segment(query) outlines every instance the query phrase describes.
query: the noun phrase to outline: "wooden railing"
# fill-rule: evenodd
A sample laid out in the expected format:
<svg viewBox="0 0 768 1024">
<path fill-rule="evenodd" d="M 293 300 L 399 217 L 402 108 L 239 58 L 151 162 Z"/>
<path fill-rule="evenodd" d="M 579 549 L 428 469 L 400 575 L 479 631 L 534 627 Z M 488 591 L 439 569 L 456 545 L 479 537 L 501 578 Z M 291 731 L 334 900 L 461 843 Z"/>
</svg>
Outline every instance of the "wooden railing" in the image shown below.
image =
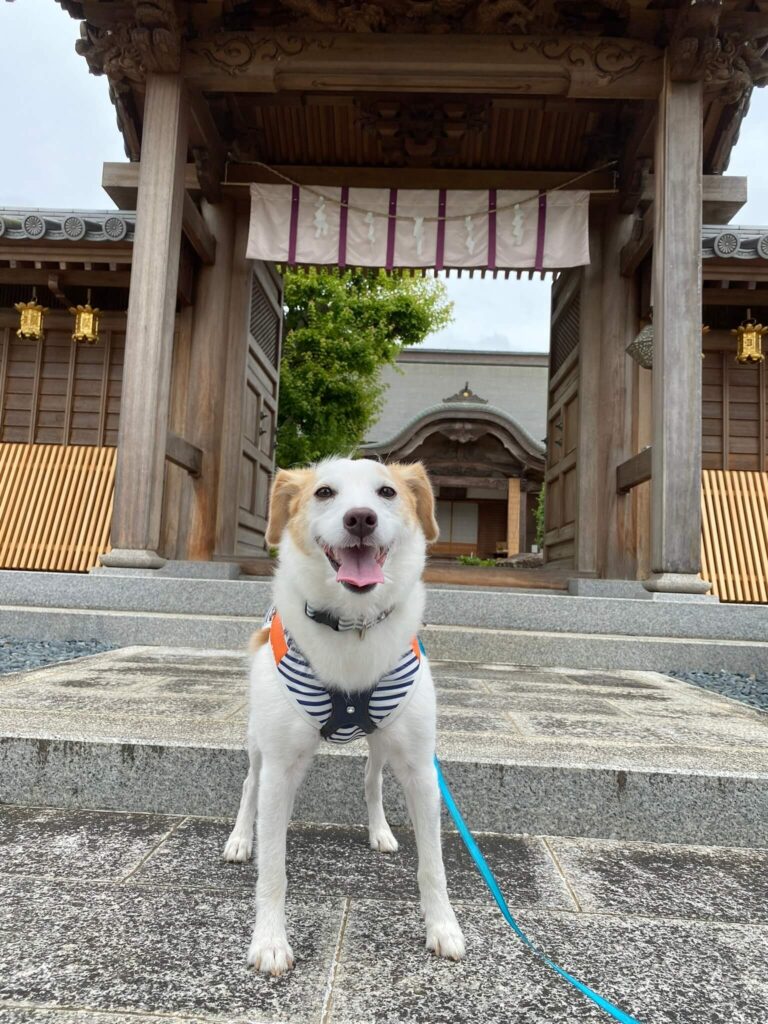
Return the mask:
<svg viewBox="0 0 768 1024">
<path fill-rule="evenodd" d="M 0 443 L 0 568 L 34 569 L 66 571 L 86 571 L 97 563 L 99 554 L 108 551 L 114 484 L 116 448 L 80 445 Z"/>
<path fill-rule="evenodd" d="M 702 576 L 712 581 L 713 591 L 722 601 L 754 603 L 768 603 L 768 472 L 704 470 L 702 476 Z"/>
</svg>

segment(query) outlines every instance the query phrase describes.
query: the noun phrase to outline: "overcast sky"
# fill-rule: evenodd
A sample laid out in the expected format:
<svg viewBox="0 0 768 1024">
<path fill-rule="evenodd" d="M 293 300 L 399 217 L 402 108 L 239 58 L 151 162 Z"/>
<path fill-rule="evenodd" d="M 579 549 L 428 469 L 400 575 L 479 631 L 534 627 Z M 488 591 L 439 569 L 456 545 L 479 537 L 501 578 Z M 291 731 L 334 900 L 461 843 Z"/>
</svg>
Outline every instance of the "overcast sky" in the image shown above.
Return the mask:
<svg viewBox="0 0 768 1024">
<path fill-rule="evenodd" d="M 100 186 L 102 162 L 126 160 L 105 80 L 88 74 L 86 62 L 75 54 L 74 46 L 80 27 L 52 0 L 0 0 L 0 136 L 3 140 L 3 154 L 0 163 L 0 206 L 107 209 L 113 205 Z M 459 348 L 546 351 L 548 343 L 549 285 L 545 282 L 457 279 L 453 277 L 446 282 L 455 306 L 455 323 L 430 339 L 429 346 Z M 728 172 L 749 176 L 749 202 L 736 219 L 738 224 L 768 224 L 768 172 L 766 166 L 768 123 L 768 89 L 756 91 Z"/>
</svg>

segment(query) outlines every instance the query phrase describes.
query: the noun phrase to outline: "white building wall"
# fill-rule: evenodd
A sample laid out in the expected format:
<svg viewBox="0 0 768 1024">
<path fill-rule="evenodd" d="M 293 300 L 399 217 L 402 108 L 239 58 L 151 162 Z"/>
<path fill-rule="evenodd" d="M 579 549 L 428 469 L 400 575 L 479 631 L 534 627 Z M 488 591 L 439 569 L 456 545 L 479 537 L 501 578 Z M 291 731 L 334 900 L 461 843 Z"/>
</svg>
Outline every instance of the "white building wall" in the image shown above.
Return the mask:
<svg viewBox="0 0 768 1024">
<path fill-rule="evenodd" d="M 396 434 L 412 419 L 430 406 L 439 405 L 445 398 L 458 392 L 468 383 L 473 392 L 510 415 L 538 442 L 546 435 L 547 383 L 547 357 L 501 353 L 461 353 L 417 349 L 418 358 L 430 361 L 410 361 L 408 350 L 395 367 L 388 366 L 383 369 L 381 378 L 386 387 L 381 416 L 372 427 L 366 440 L 370 442 L 383 442 Z"/>
</svg>

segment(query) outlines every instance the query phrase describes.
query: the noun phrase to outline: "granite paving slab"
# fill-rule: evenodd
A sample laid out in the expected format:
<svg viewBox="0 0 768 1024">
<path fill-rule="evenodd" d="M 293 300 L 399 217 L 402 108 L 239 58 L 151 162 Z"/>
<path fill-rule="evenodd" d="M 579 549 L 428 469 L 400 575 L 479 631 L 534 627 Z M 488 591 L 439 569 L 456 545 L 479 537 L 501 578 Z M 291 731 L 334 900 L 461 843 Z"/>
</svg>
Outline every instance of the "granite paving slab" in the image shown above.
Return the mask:
<svg viewBox="0 0 768 1024">
<path fill-rule="evenodd" d="M 361 897 L 385 901 L 418 900 L 416 849 L 411 829 L 394 828 L 401 849 L 394 855 L 382 855 L 370 850 L 366 828 L 295 824 L 289 832 L 287 861 L 290 892 L 327 897 Z M 229 864 L 221 860 L 221 852 L 232 826 L 231 820 L 188 818 L 149 856 L 132 878 L 138 884 L 178 884 L 210 887 L 255 886 L 257 874 L 255 863 Z M 483 834 L 482 841 L 485 856 L 509 897 L 517 906 L 547 909 L 575 909 L 576 904 L 542 838 Z M 452 898 L 457 901 L 487 903 L 488 894 L 456 832 L 445 832 L 443 845 L 445 862 Z"/>
<path fill-rule="evenodd" d="M 182 819 L 165 816 L 138 814 L 116 814 L 85 810 L 60 811 L 49 808 L 0 806 L 0 873 L 63 877 L 81 876 L 85 878 L 117 881 L 135 872 L 152 852 L 181 824 Z"/>
<path fill-rule="evenodd" d="M 527 951 L 477 887 L 455 836 L 445 835 L 445 862 L 468 952 L 461 964 L 440 961 L 424 949 L 421 917 L 413 883 L 413 836 L 400 829 L 401 851 L 387 856 L 366 849 L 364 829 L 294 825 L 290 836 L 288 926 L 298 965 L 286 978 L 265 978 L 246 969 L 245 954 L 252 920 L 254 867 L 221 863 L 220 846 L 230 822 L 204 819 L 157 816 L 70 812 L 14 807 L 0 812 L 0 1024 L 148 1024 L 159 1021 L 234 1024 L 449 1024 L 465 1019 L 490 1024 L 598 1024 L 607 1018 Z M 646 1024 L 755 1024 L 768 1019 L 768 986 L 765 869 L 768 852 L 547 838 L 479 835 L 477 839 L 496 871 L 521 926 L 555 961 Z M 57 870 L 51 836 L 76 839 L 61 846 Z M 135 870 L 130 859 L 149 849 Z"/>
<path fill-rule="evenodd" d="M 555 838 L 547 841 L 583 911 L 653 917 L 658 916 L 768 925 L 768 849 L 743 849 L 644 844 L 626 844 L 589 840 Z"/>
<path fill-rule="evenodd" d="M 253 899 L 248 891 L 156 889 L 103 883 L 4 877 L 0 877 L 0 1000 L 54 1006 L 194 1016 L 233 1021 L 296 1022 L 320 1021 L 344 907 L 342 900 L 291 901 L 286 910 L 292 945 L 302 968 L 278 980 L 248 971 L 245 958 L 253 917 Z"/>
<path fill-rule="evenodd" d="M 467 944 L 467 958 L 458 964 L 439 960 L 423 948 L 423 925 L 413 883 L 413 836 L 400 829 L 401 851 L 387 856 L 366 849 L 364 830 L 293 825 L 289 843 L 288 929 L 298 964 L 281 979 L 265 978 L 247 969 L 244 958 L 253 914 L 253 865 L 223 865 L 219 852 L 229 821 L 180 817 L 170 830 L 165 816 L 65 812 L 17 807 L 1 809 L 0 884 L 0 1024 L 148 1024 L 152 1021 L 241 1024 L 447 1024 L 469 1019 L 488 1024 L 598 1024 L 608 1018 L 525 950 L 481 891 L 452 834 L 445 837 L 447 875 Z M 646 1024 L 758 1024 L 768 1018 L 767 943 L 765 869 L 768 852 L 484 834 L 478 837 L 519 921 L 531 938 L 560 964 Z M 50 836 L 76 838 L 63 845 L 57 871 Z M 149 847 L 151 853 L 130 871 L 131 858 Z M 131 853 L 120 858 L 120 836 Z"/>
<path fill-rule="evenodd" d="M 333 990 L 332 1018 L 335 1024 L 362 1024 L 373 1019 L 379 1024 L 453 1024 L 457 1021 L 476 1021 L 488 1024 L 549 1024 L 556 1022 L 606 1024 L 607 1016 L 537 960 L 521 945 L 495 910 L 463 906 L 458 914 L 468 945 L 467 958 L 458 964 L 425 962 L 418 946 L 420 923 L 416 906 L 404 906 L 398 915 L 382 915 L 374 903 L 352 901 Z M 557 962 L 644 1024 L 757 1024 L 768 1017 L 768 978 L 764 969 L 768 948 L 768 929 L 752 926 L 728 926 L 687 922 L 521 911 L 517 916 L 524 930 Z"/>
</svg>

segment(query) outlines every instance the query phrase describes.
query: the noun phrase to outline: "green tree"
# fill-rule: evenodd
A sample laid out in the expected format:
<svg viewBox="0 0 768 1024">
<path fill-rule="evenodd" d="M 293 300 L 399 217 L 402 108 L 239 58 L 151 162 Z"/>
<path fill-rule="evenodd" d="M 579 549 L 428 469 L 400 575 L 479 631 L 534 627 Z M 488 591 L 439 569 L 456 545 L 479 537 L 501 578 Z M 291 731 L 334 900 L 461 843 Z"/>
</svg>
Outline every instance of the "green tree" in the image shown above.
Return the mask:
<svg viewBox="0 0 768 1024">
<path fill-rule="evenodd" d="M 306 272 L 286 271 L 284 277 L 286 315 L 280 375 L 280 389 L 276 463 L 283 468 L 304 464 L 329 455 L 351 451 L 364 440 L 367 431 L 381 409 L 383 389 L 378 380 L 381 366 L 394 362 L 402 347 L 417 344 L 452 320 L 452 304 L 447 299 L 444 284 L 432 278 L 362 270 L 310 270 Z"/>
</svg>

